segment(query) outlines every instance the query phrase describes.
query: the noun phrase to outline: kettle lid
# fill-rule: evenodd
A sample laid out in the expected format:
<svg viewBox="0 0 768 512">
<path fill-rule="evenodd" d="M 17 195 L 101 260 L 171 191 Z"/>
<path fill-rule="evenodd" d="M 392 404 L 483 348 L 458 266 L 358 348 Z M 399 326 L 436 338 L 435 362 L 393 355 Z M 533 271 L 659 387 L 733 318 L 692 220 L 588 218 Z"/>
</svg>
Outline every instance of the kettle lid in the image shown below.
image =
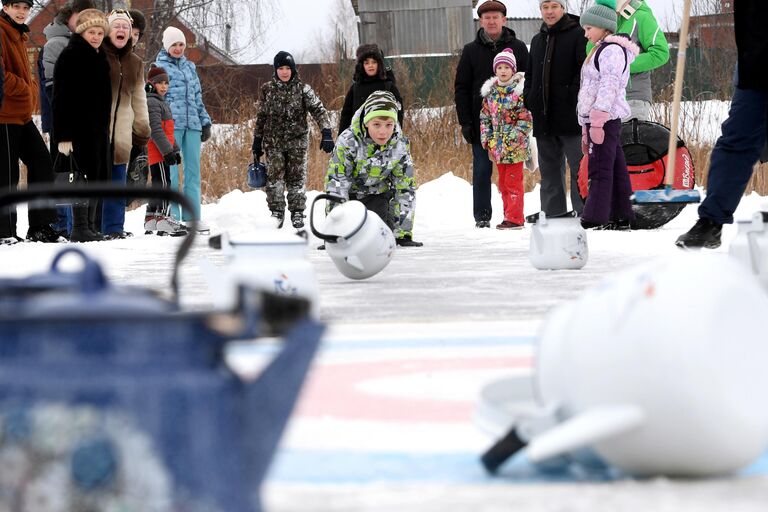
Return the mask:
<svg viewBox="0 0 768 512">
<path fill-rule="evenodd" d="M 334 207 L 327 215 L 323 229 L 326 234 L 339 236 L 344 238 L 348 238 L 352 236 L 360 229 L 361 225 L 366 219 L 367 211 L 365 206 L 361 201 L 351 200 Z"/>
<path fill-rule="evenodd" d="M 273 229 L 258 229 L 243 233 L 233 234 L 227 234 L 226 242 L 232 247 L 253 247 L 279 245 L 288 245 L 292 246 L 299 245 L 307 245 L 307 239 L 294 233 Z"/>
</svg>

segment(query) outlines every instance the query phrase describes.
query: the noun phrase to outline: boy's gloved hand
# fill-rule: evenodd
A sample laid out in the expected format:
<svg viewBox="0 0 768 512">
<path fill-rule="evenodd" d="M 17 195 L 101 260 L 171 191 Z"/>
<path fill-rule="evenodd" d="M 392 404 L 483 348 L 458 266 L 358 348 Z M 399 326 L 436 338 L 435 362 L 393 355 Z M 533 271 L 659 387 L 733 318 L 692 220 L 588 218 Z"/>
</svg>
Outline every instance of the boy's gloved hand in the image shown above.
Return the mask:
<svg viewBox="0 0 768 512">
<path fill-rule="evenodd" d="M 588 155 L 588 145 L 589 147 L 588 140 L 587 130 L 586 126 L 582 126 L 582 130 L 581 147 L 583 155 Z"/>
<path fill-rule="evenodd" d="M 320 149 L 327 153 L 332 153 L 334 146 L 334 142 L 332 136 L 331 130 L 327 128 L 321 129 L 322 139 L 320 145 Z"/>
<path fill-rule="evenodd" d="M 73 143 L 71 142 L 59 142 L 57 147 L 59 152 L 65 155 L 69 155 L 72 153 L 73 149 Z"/>
<path fill-rule="evenodd" d="M 175 161 L 176 165 L 180 165 L 182 162 L 182 157 L 180 152 L 179 151 L 175 151 L 174 153 L 176 162 Z"/>
<path fill-rule="evenodd" d="M 260 159 L 263 154 L 262 147 L 262 137 L 255 137 L 252 146 L 252 152 L 254 156 L 254 160 L 256 163 Z"/>
<path fill-rule="evenodd" d="M 596 110 L 590 110 L 590 125 L 589 134 L 592 142 L 599 145 L 603 143 L 605 135 L 603 128 L 604 124 L 610 120 L 610 114 L 607 112 Z"/>
<path fill-rule="evenodd" d="M 465 141 L 469 144 L 473 144 L 474 140 L 473 129 L 471 125 L 462 125 L 461 128 L 462 135 Z"/>
<path fill-rule="evenodd" d="M 211 125 L 209 124 L 202 127 L 201 142 L 205 142 L 209 140 L 211 135 Z"/>
<path fill-rule="evenodd" d="M 168 166 L 172 166 L 177 165 L 177 153 L 171 152 L 170 152 L 165 155 L 163 155 L 163 160 L 164 164 Z"/>
</svg>

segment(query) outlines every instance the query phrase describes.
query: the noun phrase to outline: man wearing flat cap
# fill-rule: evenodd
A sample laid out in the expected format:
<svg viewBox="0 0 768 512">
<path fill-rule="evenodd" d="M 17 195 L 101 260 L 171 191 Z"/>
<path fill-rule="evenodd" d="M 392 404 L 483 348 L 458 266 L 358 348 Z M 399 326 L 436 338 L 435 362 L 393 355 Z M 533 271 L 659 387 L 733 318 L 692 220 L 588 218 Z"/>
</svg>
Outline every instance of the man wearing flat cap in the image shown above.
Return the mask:
<svg viewBox="0 0 768 512">
<path fill-rule="evenodd" d="M 491 219 L 491 186 L 492 164 L 486 151 L 481 145 L 480 136 L 479 117 L 482 101 L 480 90 L 482 84 L 494 74 L 493 65 L 494 57 L 504 49 L 510 48 L 514 54 L 519 72 L 525 72 L 528 64 L 528 50 L 525 44 L 516 38 L 515 32 L 506 26 L 506 7 L 501 1 L 487 0 L 478 7 L 477 11 L 481 27 L 478 31 L 475 40 L 464 46 L 457 68 L 455 80 L 455 101 L 458 118 L 465 141 L 472 145 L 473 157 L 473 211 L 476 228 L 489 228 Z"/>
</svg>

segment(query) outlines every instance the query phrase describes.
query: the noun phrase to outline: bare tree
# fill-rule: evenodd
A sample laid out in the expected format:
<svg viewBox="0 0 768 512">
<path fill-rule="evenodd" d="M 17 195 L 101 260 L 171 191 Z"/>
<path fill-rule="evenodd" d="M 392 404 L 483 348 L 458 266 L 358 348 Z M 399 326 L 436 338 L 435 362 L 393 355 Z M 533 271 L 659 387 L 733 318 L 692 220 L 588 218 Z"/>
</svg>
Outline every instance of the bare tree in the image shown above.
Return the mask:
<svg viewBox="0 0 768 512">
<path fill-rule="evenodd" d="M 347 0 L 335 0 L 332 13 L 328 24 L 331 31 L 319 31 L 314 34 L 314 43 L 311 51 L 301 53 L 301 59 L 305 62 L 338 62 L 343 59 L 353 57 L 358 43 L 357 18 L 351 3 Z"/>
</svg>

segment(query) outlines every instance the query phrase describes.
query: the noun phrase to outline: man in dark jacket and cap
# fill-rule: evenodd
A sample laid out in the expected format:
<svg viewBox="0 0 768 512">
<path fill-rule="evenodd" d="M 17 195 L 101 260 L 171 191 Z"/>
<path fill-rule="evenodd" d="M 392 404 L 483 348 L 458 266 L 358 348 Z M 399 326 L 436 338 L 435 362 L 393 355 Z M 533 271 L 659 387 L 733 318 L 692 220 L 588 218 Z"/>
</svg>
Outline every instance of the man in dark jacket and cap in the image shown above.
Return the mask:
<svg viewBox="0 0 768 512">
<path fill-rule="evenodd" d="M 477 228 L 489 228 L 491 224 L 491 185 L 492 165 L 487 152 L 481 145 L 480 136 L 479 117 L 482 101 L 480 94 L 481 85 L 494 74 L 493 63 L 494 57 L 504 49 L 509 48 L 513 51 L 519 72 L 526 72 L 528 62 L 528 50 L 525 44 L 516 38 L 515 32 L 506 26 L 506 6 L 501 2 L 494 0 L 487 0 L 477 8 L 481 28 L 478 30 L 476 39 L 464 46 L 457 68 L 455 82 L 455 101 L 458 118 L 464 139 L 473 147 L 473 213 Z"/>
<path fill-rule="evenodd" d="M 717 140 L 711 156 L 706 197 L 698 209 L 699 219 L 691 229 L 677 239 L 676 245 L 682 248 L 718 248 L 721 244 L 722 225 L 733 223 L 733 215 L 742 197 L 766 142 L 768 123 L 768 68 L 765 64 L 768 60 L 768 25 L 764 20 L 765 2 L 761 0 L 740 0 L 734 3 L 734 30 L 738 56 L 736 72 L 736 86 L 733 94 L 728 117 L 722 125 L 722 134 Z"/>
<path fill-rule="evenodd" d="M 587 42 L 578 17 L 567 13 L 565 0 L 540 0 L 540 8 L 543 21 L 539 33 L 534 36 L 531 42 L 529 67 L 526 73 L 523 97 L 526 106 L 533 115 L 533 132 L 537 143 L 541 176 L 540 193 L 541 207 L 548 217 L 564 214 L 567 210 L 565 171 L 566 158 L 570 169 L 570 194 L 573 210 L 580 213 L 584 206 L 578 190 L 578 169 L 582 157 L 581 140 L 581 129 L 578 123 L 576 107 L 580 83 L 580 71 L 586 55 L 585 50 Z M 538 217 L 537 213 L 527 219 L 533 223 Z"/>
</svg>

